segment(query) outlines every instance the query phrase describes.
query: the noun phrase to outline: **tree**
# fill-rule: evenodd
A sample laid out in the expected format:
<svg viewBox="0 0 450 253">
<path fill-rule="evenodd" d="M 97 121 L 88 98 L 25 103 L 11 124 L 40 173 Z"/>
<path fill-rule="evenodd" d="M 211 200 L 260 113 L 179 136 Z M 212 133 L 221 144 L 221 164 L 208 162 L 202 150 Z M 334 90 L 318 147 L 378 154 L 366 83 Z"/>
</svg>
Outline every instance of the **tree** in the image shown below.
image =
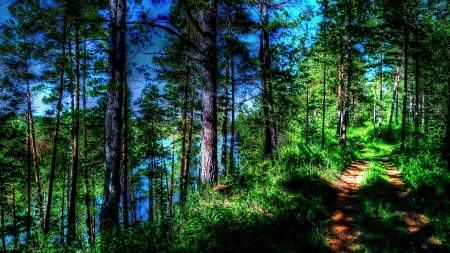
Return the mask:
<svg viewBox="0 0 450 253">
<path fill-rule="evenodd" d="M 103 198 L 100 215 L 100 226 L 101 230 L 107 230 L 119 224 L 119 219 L 118 215 L 120 196 L 120 161 L 122 117 L 123 84 L 125 80 L 125 36 L 126 0 L 110 1 L 109 28 L 109 49 L 108 64 L 109 68 L 108 77 L 108 87 L 107 104 L 105 122 L 105 138 L 106 166 L 104 187 Z"/>
</svg>

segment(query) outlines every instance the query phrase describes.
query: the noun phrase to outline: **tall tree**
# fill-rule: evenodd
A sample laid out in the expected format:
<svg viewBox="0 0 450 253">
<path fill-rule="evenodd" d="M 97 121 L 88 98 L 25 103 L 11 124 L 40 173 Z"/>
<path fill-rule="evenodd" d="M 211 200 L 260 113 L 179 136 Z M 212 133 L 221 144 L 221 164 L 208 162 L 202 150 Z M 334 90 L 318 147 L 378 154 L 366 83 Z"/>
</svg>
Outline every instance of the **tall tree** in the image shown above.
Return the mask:
<svg viewBox="0 0 450 253">
<path fill-rule="evenodd" d="M 121 141 L 123 84 L 125 80 L 125 36 L 126 0 L 110 0 L 109 27 L 109 38 L 108 42 L 109 46 L 108 65 L 108 88 L 106 112 L 105 123 L 105 137 L 106 167 L 103 197 L 100 214 L 100 230 L 106 230 L 119 224 L 119 216 L 118 218 L 120 195 L 120 181 Z"/>
</svg>

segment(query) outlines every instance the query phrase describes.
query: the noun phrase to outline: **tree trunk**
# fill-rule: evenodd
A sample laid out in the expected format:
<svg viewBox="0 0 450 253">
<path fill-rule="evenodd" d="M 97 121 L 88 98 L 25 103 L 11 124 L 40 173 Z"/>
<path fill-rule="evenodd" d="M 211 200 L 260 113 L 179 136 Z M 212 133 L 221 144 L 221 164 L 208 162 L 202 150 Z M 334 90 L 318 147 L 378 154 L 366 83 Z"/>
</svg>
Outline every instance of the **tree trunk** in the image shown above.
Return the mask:
<svg viewBox="0 0 450 253">
<path fill-rule="evenodd" d="M 109 88 L 107 96 L 107 107 L 105 119 L 105 138 L 106 166 L 103 198 L 100 213 L 100 229 L 103 230 L 119 225 L 119 220 L 120 184 L 120 163 L 122 116 L 122 108 L 123 84 L 125 80 L 125 63 L 126 59 L 125 50 L 125 34 L 126 0 L 110 0 L 110 6 L 109 46 L 110 50 L 108 59 L 109 67 L 108 84 Z"/>
<path fill-rule="evenodd" d="M 338 78 L 339 82 L 338 87 L 338 106 L 337 104 L 338 109 L 337 124 L 336 135 L 341 138 L 342 130 L 343 112 L 344 87 L 344 53 L 343 51 L 340 56 L 340 64 L 338 70 Z M 343 50 L 344 52 L 344 47 L 343 46 Z"/>
<path fill-rule="evenodd" d="M 189 184 L 190 171 L 191 155 L 192 146 L 193 128 L 194 105 L 194 103 L 195 87 L 193 83 L 192 85 L 191 92 L 190 112 L 189 121 L 190 119 L 189 126 L 189 131 L 188 129 L 189 134 L 187 147 L 187 151 L 185 174 L 186 174 L 185 197 L 187 197 L 187 192 L 188 188 L 187 187 Z"/>
<path fill-rule="evenodd" d="M 398 90 L 400 78 L 400 65 L 398 65 L 396 69 L 393 94 L 390 111 L 389 116 L 388 126 L 387 133 L 387 140 L 391 141 L 392 125 L 393 116 L 394 112 L 394 109 L 396 101 Z"/>
<path fill-rule="evenodd" d="M 56 166 L 57 150 L 59 131 L 60 116 L 62 107 L 62 98 L 64 86 L 64 79 L 65 63 L 63 60 L 61 63 L 59 79 L 58 99 L 57 103 L 56 114 L 55 126 L 54 130 L 52 156 L 50 173 L 49 184 L 48 196 L 47 203 L 47 207 L 45 215 L 44 234 L 48 234 L 49 230 L 50 217 L 51 211 L 53 190 L 53 186 L 54 182 Z M 66 31 L 66 25 L 63 26 L 62 49 L 62 58 L 65 58 Z M 64 19 L 65 22 L 65 16 Z"/>
<path fill-rule="evenodd" d="M 64 245 L 65 241 L 64 239 L 65 229 L 64 224 L 65 218 L 64 214 L 65 208 L 65 189 L 69 189 L 68 185 L 67 187 L 66 184 L 66 175 L 63 171 L 63 187 L 61 199 L 62 203 L 61 204 L 61 214 L 60 233 L 60 240 L 63 245 Z M 70 178 L 70 175 L 67 175 L 67 178 Z"/>
<path fill-rule="evenodd" d="M 88 238 L 88 242 L 92 247 L 94 244 L 94 229 L 92 220 L 93 218 L 91 214 L 90 205 L 90 199 L 89 182 L 87 162 L 88 153 L 87 148 L 87 129 L 86 114 L 83 117 L 83 136 L 84 140 L 83 142 L 84 148 L 83 146 L 84 174 L 84 195 L 86 211 L 86 222 Z M 86 112 L 87 109 L 86 104 L 86 80 L 87 76 L 86 69 L 86 58 L 84 58 L 84 66 L 85 66 L 83 78 L 84 78 L 83 83 L 83 108 Z M 85 39 L 84 48 L 85 53 L 87 50 L 86 40 Z"/>
<path fill-rule="evenodd" d="M 273 152 L 276 146 L 276 132 L 274 123 L 273 118 L 273 105 L 272 90 L 270 82 L 268 79 L 269 71 L 271 66 L 271 62 L 269 52 L 269 45 L 270 47 L 268 25 L 269 21 L 268 10 L 268 3 L 264 2 L 260 2 L 260 42 L 259 57 L 261 64 L 261 82 L 262 90 L 263 110 L 265 121 L 264 120 L 265 137 L 265 141 L 264 160 L 274 153 Z"/>
<path fill-rule="evenodd" d="M 173 202 L 174 184 L 174 176 L 175 154 L 175 137 L 173 134 L 172 139 L 172 155 L 171 174 L 170 184 L 169 199 L 169 215 L 172 216 L 173 212 Z M 182 176 L 181 174 L 180 176 Z"/>
<path fill-rule="evenodd" d="M 76 234 L 76 215 L 77 193 L 78 173 L 79 137 L 79 127 L 80 97 L 80 53 L 81 55 L 79 44 L 79 28 L 77 24 L 75 24 L 75 53 L 76 57 L 75 74 L 75 108 L 73 130 L 72 169 L 72 176 L 70 196 L 69 210 L 68 217 L 68 226 L 67 241 L 69 245 L 75 240 Z"/>
<path fill-rule="evenodd" d="M 213 185 L 217 185 L 217 177 L 218 173 L 217 162 L 217 77 L 217 49 L 216 42 L 217 34 L 216 30 L 217 9 L 217 0 L 208 0 L 208 7 L 203 10 L 202 17 L 203 30 L 202 41 L 203 56 L 202 59 L 202 127 L 201 138 L 201 179 L 202 183 L 208 182 Z"/>
<path fill-rule="evenodd" d="M 305 130 L 305 136 L 306 144 L 309 144 L 309 83 L 307 80 L 306 85 L 306 120 L 305 125 L 306 123 Z"/>
<path fill-rule="evenodd" d="M 27 153 L 28 151 L 27 160 L 27 228 L 26 226 L 27 232 L 27 242 L 30 237 L 31 223 L 31 161 L 32 157 L 31 144 L 31 130 L 29 125 L 28 123 L 27 136 Z M 1 193 L 0 194 L 0 204 L 3 209 L 3 205 L 1 202 Z M 0 191 L 1 192 L 1 188 Z"/>
<path fill-rule="evenodd" d="M 378 132 L 378 136 L 381 136 L 382 130 L 383 112 L 383 88 L 383 53 L 382 49 L 383 43 L 381 40 L 380 45 L 380 82 L 379 86 L 380 90 L 379 97 L 379 111 Z"/>
<path fill-rule="evenodd" d="M 227 133 L 228 105 L 228 97 L 229 75 L 229 59 L 227 59 L 226 68 L 226 74 L 225 72 L 226 79 L 224 87 L 224 92 L 222 102 L 222 124 L 221 129 L 222 135 L 221 160 L 221 172 L 222 178 L 226 178 L 226 168 L 227 140 Z"/>
<path fill-rule="evenodd" d="M 408 72 L 407 74 L 408 66 L 408 30 L 406 25 L 404 25 L 404 44 L 405 42 L 404 49 L 404 83 L 403 98 L 402 119 L 401 139 L 401 143 L 400 150 L 405 150 L 406 134 L 406 117 L 407 97 L 407 92 Z"/>
<path fill-rule="evenodd" d="M 129 153 L 128 132 L 129 134 L 128 125 L 129 118 L 128 113 L 128 108 L 129 104 L 128 99 L 128 87 L 126 81 L 126 75 L 125 80 L 123 86 L 123 153 L 122 176 L 122 199 L 123 215 L 124 229 L 128 229 L 129 225 L 128 218 L 128 155 Z"/>
<path fill-rule="evenodd" d="M 348 37 L 347 54 L 346 59 L 347 57 L 347 70 L 346 87 L 344 95 L 345 99 L 345 104 L 343 120 L 342 129 L 341 144 L 341 148 L 344 149 L 346 148 L 346 140 L 347 130 L 349 123 L 349 116 L 350 96 L 350 92 L 352 73 L 352 48 L 353 50 L 352 41 L 352 34 L 351 27 L 350 25 L 353 20 L 352 18 L 351 5 L 349 8 L 349 16 L 348 25 L 349 33 Z"/>
<path fill-rule="evenodd" d="M 33 115 L 31 105 L 31 95 L 30 86 L 28 78 L 26 78 L 27 92 L 27 98 L 28 120 L 28 127 L 30 128 L 31 132 L 31 145 L 33 152 L 33 159 L 35 174 L 36 187 L 37 197 L 39 208 L 40 217 L 40 221 L 42 228 L 44 225 L 44 217 L 43 198 L 41 190 L 40 176 L 40 172 L 38 164 L 38 157 L 36 143 L 35 132 L 33 120 Z M 28 71 L 28 67 L 26 62 L 26 71 Z"/>
<path fill-rule="evenodd" d="M 180 169 L 180 199 L 183 203 L 186 198 L 186 185 L 188 176 L 185 171 L 186 165 L 185 160 L 186 162 L 186 129 L 187 105 L 188 101 L 189 83 L 190 70 L 189 65 L 190 64 L 189 59 L 189 54 L 190 48 L 187 44 L 187 53 L 185 63 L 186 61 L 185 70 L 185 80 L 184 91 L 183 104 L 182 115 L 181 124 L 182 122 L 181 131 L 181 145 L 180 164 L 181 168 Z M 188 20 L 188 41 L 190 38 L 190 23 Z"/>
<path fill-rule="evenodd" d="M 419 48 L 418 31 L 416 31 L 415 38 L 415 44 L 416 50 L 415 55 L 416 53 L 415 62 L 415 110 L 414 114 L 415 122 L 415 139 L 414 137 L 416 151 L 417 150 L 418 152 L 419 144 Z"/>
<path fill-rule="evenodd" d="M 323 81 L 323 89 L 322 110 L 322 133 L 321 144 L 322 150 L 324 150 L 325 140 L 325 122 L 326 102 L 326 71 L 327 71 L 326 67 L 327 67 L 326 63 L 326 59 L 327 53 L 326 55 L 327 41 L 327 15 L 326 17 L 327 6 L 328 2 L 325 0 L 324 5 L 325 5 L 324 10 L 325 27 L 324 36 L 324 49 L 325 47 L 324 54 L 324 60 Z"/>
<path fill-rule="evenodd" d="M 0 209 L 1 215 L 1 228 L 2 246 L 3 251 L 6 252 L 6 245 L 5 228 L 5 224 L 4 201 L 3 179 L 2 166 L 0 166 Z"/>
<path fill-rule="evenodd" d="M 16 249 L 17 249 L 17 247 L 19 240 L 17 233 L 17 228 L 16 209 L 16 203 L 15 188 L 14 184 L 11 184 L 12 198 L 11 204 L 12 214 L 12 223 L 13 241 L 13 248 Z"/>
<path fill-rule="evenodd" d="M 230 58 L 231 58 L 231 106 L 231 115 L 230 144 L 230 158 L 229 175 L 233 176 L 234 163 L 234 159 L 235 131 L 235 90 L 234 69 L 234 55 L 232 54 Z"/>
</svg>

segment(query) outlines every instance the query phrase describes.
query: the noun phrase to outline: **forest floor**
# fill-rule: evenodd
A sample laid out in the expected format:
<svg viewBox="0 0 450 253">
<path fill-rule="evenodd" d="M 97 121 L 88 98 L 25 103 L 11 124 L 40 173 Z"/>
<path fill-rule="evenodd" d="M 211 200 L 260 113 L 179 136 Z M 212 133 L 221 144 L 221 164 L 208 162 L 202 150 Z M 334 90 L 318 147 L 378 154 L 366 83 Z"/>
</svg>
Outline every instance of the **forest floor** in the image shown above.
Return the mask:
<svg viewBox="0 0 450 253">
<path fill-rule="evenodd" d="M 337 197 L 333 207 L 333 214 L 330 234 L 326 244 L 331 252 L 386 252 L 431 252 L 436 252 L 440 243 L 434 235 L 434 230 L 425 216 L 414 209 L 415 199 L 408 196 L 408 192 L 404 185 L 400 171 L 389 163 L 387 158 L 375 157 L 369 160 L 357 160 L 351 163 L 342 174 L 337 182 L 332 185 L 336 190 Z M 368 171 L 374 162 L 383 167 L 376 172 L 384 175 L 384 186 L 379 185 L 381 181 L 375 183 L 373 175 L 368 175 L 374 171 Z M 387 200 L 391 203 L 381 203 Z M 382 188 L 388 189 L 384 193 Z"/>
</svg>

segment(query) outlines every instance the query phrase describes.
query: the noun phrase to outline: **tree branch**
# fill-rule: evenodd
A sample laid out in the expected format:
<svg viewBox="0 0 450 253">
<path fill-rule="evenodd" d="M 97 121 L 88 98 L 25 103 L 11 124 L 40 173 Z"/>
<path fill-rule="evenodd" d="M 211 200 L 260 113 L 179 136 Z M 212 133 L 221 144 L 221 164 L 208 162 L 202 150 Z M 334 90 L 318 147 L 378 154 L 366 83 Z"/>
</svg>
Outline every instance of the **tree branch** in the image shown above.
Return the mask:
<svg viewBox="0 0 450 253">
<path fill-rule="evenodd" d="M 177 36 L 179 38 L 186 43 L 196 51 L 200 54 L 203 55 L 203 53 L 200 48 L 173 29 L 167 26 L 161 25 L 153 22 L 143 21 L 135 21 L 133 22 L 128 22 L 125 24 L 137 24 L 146 25 L 159 28 L 164 30 L 170 34 Z"/>
<path fill-rule="evenodd" d="M 192 15 L 188 7 L 187 2 L 186 0 L 180 0 L 183 1 L 187 14 L 189 18 L 192 22 L 198 31 L 202 36 L 204 36 L 204 32 L 202 28 L 201 28 L 197 22 L 197 21 Z"/>
</svg>

